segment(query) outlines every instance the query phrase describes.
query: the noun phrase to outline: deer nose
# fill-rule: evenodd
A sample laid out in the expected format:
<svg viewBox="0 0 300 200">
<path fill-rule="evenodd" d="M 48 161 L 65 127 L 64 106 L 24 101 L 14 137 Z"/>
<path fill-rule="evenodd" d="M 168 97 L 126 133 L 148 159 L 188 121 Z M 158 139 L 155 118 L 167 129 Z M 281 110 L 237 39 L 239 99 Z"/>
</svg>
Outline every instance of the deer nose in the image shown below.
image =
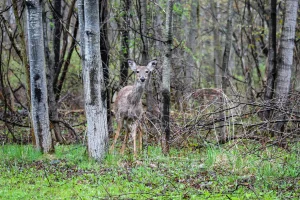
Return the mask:
<svg viewBox="0 0 300 200">
<path fill-rule="evenodd" d="M 140 78 L 141 82 L 144 82 L 146 79 L 143 77 Z"/>
</svg>

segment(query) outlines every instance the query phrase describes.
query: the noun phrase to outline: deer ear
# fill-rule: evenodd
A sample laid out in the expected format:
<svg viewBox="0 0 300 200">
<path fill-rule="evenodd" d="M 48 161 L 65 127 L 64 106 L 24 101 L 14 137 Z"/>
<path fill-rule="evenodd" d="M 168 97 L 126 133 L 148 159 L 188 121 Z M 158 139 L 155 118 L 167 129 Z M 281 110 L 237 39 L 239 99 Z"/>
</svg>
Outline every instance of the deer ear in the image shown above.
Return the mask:
<svg viewBox="0 0 300 200">
<path fill-rule="evenodd" d="M 157 60 L 155 59 L 151 61 L 147 64 L 147 68 L 151 71 L 153 71 L 157 64 Z"/>
<path fill-rule="evenodd" d="M 132 60 L 128 60 L 127 63 L 128 61 L 129 66 L 131 69 L 131 70 L 135 71 L 137 67 L 136 63 Z"/>
</svg>

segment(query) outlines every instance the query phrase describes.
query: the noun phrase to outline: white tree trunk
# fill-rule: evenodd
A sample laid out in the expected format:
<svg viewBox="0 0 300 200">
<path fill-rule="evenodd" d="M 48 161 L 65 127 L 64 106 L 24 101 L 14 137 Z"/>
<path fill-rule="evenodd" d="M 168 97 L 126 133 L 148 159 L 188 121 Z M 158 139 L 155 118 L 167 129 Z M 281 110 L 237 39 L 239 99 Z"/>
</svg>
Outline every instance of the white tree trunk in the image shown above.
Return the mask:
<svg viewBox="0 0 300 200">
<path fill-rule="evenodd" d="M 162 108 L 162 141 L 161 139 L 163 153 L 165 154 L 169 153 L 169 145 L 170 133 L 169 120 L 170 98 L 170 75 L 171 71 L 172 49 L 172 21 L 173 5 L 174 1 L 172 0 L 168 0 L 167 2 L 166 23 L 166 38 L 167 42 L 163 62 L 162 86 L 163 107 Z"/>
<path fill-rule="evenodd" d="M 85 56 L 85 50 L 84 35 L 85 29 L 84 12 L 84 0 L 77 0 L 78 13 L 79 23 L 80 41 L 80 51 L 82 67 L 83 68 L 82 71 L 83 82 L 85 82 L 84 78 L 87 77 L 84 74 L 85 59 L 84 54 Z M 84 91 L 85 93 L 85 88 Z"/>
<path fill-rule="evenodd" d="M 48 113 L 47 92 L 46 82 L 45 67 L 45 60 L 43 36 L 42 15 L 42 11 L 41 4 L 39 0 L 33 1 L 26 1 L 27 13 L 27 23 L 28 45 L 30 69 L 30 75 L 31 97 L 31 107 L 33 126 L 36 139 L 36 145 L 42 152 L 47 153 L 53 149 L 51 136 L 49 126 L 49 117 Z"/>
<path fill-rule="evenodd" d="M 108 144 L 108 136 L 106 98 L 106 93 L 102 65 L 100 50 L 100 34 L 99 11 L 99 0 L 84 0 L 84 22 L 85 26 L 84 33 L 84 44 L 85 48 L 84 63 L 84 74 L 85 104 L 87 123 L 88 151 L 90 156 L 95 159 L 99 161 L 103 159 L 107 150 Z"/>
<path fill-rule="evenodd" d="M 293 56 L 295 36 L 295 31 L 297 19 L 298 4 L 298 0 L 286 0 L 285 11 L 285 15 L 283 29 L 281 38 L 280 47 L 278 67 L 275 90 L 276 103 L 279 108 L 282 108 L 286 106 L 289 90 L 290 90 L 291 72 L 292 67 L 293 63 Z M 276 126 L 278 131 L 283 125 L 283 123 L 278 123 Z M 280 120 L 285 116 L 280 116 Z"/>
</svg>

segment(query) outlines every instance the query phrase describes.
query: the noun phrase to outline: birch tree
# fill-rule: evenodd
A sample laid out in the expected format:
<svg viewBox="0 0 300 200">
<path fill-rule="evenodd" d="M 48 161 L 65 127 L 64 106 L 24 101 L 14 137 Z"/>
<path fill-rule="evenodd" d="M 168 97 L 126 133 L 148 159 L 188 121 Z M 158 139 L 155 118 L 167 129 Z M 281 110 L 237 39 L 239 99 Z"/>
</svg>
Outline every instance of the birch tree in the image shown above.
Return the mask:
<svg viewBox="0 0 300 200">
<path fill-rule="evenodd" d="M 172 51 L 172 23 L 173 5 L 174 1 L 172 0 L 168 0 L 167 2 L 166 21 L 166 25 L 165 29 L 166 33 L 166 44 L 164 56 L 163 61 L 162 87 L 162 96 L 163 100 L 162 111 L 162 148 L 163 153 L 165 154 L 169 153 L 170 128 L 169 124 L 170 114 L 170 75 L 171 71 Z"/>
<path fill-rule="evenodd" d="M 45 60 L 43 36 L 42 15 L 42 5 L 41 1 L 37 0 L 26 1 L 27 15 L 27 25 L 28 43 L 28 47 L 30 67 L 30 75 L 31 97 L 31 110 L 33 126 L 34 131 L 36 139 L 36 145 L 38 149 L 45 153 L 47 153 L 53 150 L 52 140 L 49 127 L 49 117 L 48 113 L 47 92 L 46 82 L 45 67 Z"/>
<path fill-rule="evenodd" d="M 99 5 L 99 1 L 95 0 L 85 0 L 83 5 L 84 7 L 83 11 L 84 13 L 84 39 L 83 43 L 84 49 L 84 64 L 83 69 L 85 96 L 85 107 L 87 122 L 87 126 L 88 148 L 89 156 L 99 161 L 103 159 L 107 150 L 108 144 L 107 110 L 107 106 L 106 101 L 107 101 L 105 85 L 103 74 L 103 70 L 101 57 L 100 46 L 100 36 Z M 81 1 L 79 4 L 83 2 Z"/>
<path fill-rule="evenodd" d="M 280 41 L 280 48 L 277 74 L 276 81 L 275 92 L 276 104 L 279 109 L 285 108 L 286 104 L 288 100 L 288 94 L 290 89 L 291 75 L 292 68 L 293 62 L 293 55 L 295 43 L 295 32 L 297 20 L 298 5 L 299 1 L 297 0 L 286 0 L 285 9 L 284 25 L 283 25 L 281 38 Z M 284 123 L 280 122 L 275 125 L 275 130 L 282 130 Z M 277 119 L 281 120 L 285 118 L 286 114 L 277 114 Z M 285 113 L 285 111 L 281 112 Z"/>
</svg>

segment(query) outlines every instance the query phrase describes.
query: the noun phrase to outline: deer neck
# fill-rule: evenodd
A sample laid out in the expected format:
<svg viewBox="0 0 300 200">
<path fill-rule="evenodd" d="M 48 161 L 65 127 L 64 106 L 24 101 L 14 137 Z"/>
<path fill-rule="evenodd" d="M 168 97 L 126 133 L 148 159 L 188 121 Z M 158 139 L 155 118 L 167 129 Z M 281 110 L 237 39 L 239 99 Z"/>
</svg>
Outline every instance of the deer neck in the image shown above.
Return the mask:
<svg viewBox="0 0 300 200">
<path fill-rule="evenodd" d="M 130 104 L 134 105 L 138 105 L 140 101 L 144 90 L 145 84 L 141 84 L 143 83 L 136 82 L 136 83 L 133 88 L 131 93 L 129 94 L 128 99 L 130 103 Z"/>
</svg>

